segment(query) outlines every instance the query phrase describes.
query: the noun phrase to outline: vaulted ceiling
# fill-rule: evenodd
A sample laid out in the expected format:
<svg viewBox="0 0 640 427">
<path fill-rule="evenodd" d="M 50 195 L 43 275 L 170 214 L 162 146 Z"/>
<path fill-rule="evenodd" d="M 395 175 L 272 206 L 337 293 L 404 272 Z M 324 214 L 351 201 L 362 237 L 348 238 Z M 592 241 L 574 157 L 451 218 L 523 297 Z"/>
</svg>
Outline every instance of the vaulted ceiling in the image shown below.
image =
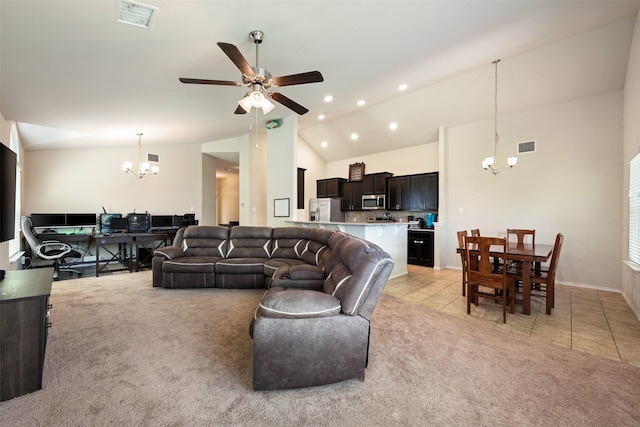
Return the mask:
<svg viewBox="0 0 640 427">
<path fill-rule="evenodd" d="M 21 138 L 27 150 L 134 145 L 137 132 L 144 132 L 144 144 L 196 144 L 248 134 L 250 115 L 233 115 L 246 88 L 181 84 L 177 77 L 228 80 L 241 80 L 240 72 L 216 44 L 219 40 L 236 45 L 251 65 L 255 64 L 255 48 L 248 34 L 255 29 L 266 33 L 260 49 L 260 66 L 277 76 L 317 70 L 325 76 L 322 83 L 283 87 L 278 91 L 311 110 L 299 119 L 299 135 L 327 162 L 436 141 L 438 125 L 451 126 L 490 118 L 493 114 L 494 59 L 500 58 L 499 71 L 500 115 L 622 89 L 624 82 L 630 43 L 640 1 L 268 1 L 143 1 L 158 8 L 150 30 L 115 22 L 116 1 L 25 0 L 13 1 L 0 0 L 0 109 L 6 119 L 18 122 Z M 294 113 L 278 103 L 275 109 L 259 121 L 289 116 Z M 390 131 L 387 124 L 397 122 L 398 130 Z M 360 134 L 357 142 L 349 139 L 352 132 Z M 322 98 L 328 94 L 335 98 L 328 104 Z M 397 89 L 402 82 L 409 86 L 404 92 Z"/>
</svg>

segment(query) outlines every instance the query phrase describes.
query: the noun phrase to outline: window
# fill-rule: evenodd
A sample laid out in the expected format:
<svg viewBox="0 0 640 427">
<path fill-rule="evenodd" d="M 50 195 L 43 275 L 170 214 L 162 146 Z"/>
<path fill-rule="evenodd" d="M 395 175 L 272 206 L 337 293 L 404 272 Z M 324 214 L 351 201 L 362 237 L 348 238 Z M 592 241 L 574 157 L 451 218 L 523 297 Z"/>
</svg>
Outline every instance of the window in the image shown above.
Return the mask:
<svg viewBox="0 0 640 427">
<path fill-rule="evenodd" d="M 17 155 L 16 182 L 15 220 L 14 228 L 16 237 L 9 242 L 9 255 L 10 259 L 19 252 L 21 251 L 20 225 L 21 205 L 21 164 L 18 134 L 15 124 L 13 123 L 10 134 L 10 147 Z"/>
<path fill-rule="evenodd" d="M 640 154 L 637 154 L 630 162 L 629 202 L 629 260 L 636 264 L 640 265 Z"/>
</svg>

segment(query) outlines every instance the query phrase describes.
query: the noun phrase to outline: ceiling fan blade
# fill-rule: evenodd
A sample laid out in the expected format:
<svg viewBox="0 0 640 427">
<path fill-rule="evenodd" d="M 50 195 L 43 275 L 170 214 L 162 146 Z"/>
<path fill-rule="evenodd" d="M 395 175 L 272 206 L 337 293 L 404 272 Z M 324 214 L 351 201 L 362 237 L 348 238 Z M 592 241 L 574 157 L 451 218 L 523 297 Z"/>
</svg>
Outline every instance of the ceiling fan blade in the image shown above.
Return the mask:
<svg viewBox="0 0 640 427">
<path fill-rule="evenodd" d="M 267 94 L 277 102 L 292 110 L 298 114 L 302 115 L 306 114 L 309 110 L 287 97 L 277 92 L 271 92 Z"/>
<path fill-rule="evenodd" d="M 318 71 L 311 71 L 308 72 L 297 74 L 272 78 L 273 85 L 278 87 L 294 85 L 312 83 L 320 82 L 324 81 L 322 74 Z"/>
<path fill-rule="evenodd" d="M 238 86 L 242 86 L 242 83 L 232 81 L 216 80 L 198 79 L 190 78 L 179 78 L 179 82 L 190 84 L 202 84 L 217 85 Z"/>
<path fill-rule="evenodd" d="M 245 114 L 247 113 L 242 107 L 238 105 L 238 106 L 234 112 L 234 114 Z"/>
<path fill-rule="evenodd" d="M 254 72 L 250 65 L 235 45 L 227 43 L 222 42 L 218 42 L 217 44 L 231 60 L 242 73 L 249 76 L 253 76 Z"/>
</svg>

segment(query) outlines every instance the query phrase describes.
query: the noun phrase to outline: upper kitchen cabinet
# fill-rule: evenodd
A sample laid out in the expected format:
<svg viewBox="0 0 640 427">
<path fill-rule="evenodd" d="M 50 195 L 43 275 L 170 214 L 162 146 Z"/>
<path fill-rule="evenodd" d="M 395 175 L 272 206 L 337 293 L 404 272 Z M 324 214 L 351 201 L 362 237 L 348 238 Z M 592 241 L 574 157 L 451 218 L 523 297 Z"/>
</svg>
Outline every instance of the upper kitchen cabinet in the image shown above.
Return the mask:
<svg viewBox="0 0 640 427">
<path fill-rule="evenodd" d="M 415 175 L 410 176 L 410 210 L 415 211 L 438 211 L 438 172 Z"/>
<path fill-rule="evenodd" d="M 402 176 L 400 177 L 392 177 L 387 179 L 388 193 L 388 208 L 391 210 L 409 210 L 410 206 L 411 193 L 410 184 L 410 176 Z"/>
<path fill-rule="evenodd" d="M 394 175 L 388 172 L 381 172 L 383 173 L 368 174 L 363 176 L 363 194 L 367 195 L 378 194 L 386 194 L 387 190 L 387 178 L 388 178 Z"/>
<path fill-rule="evenodd" d="M 353 181 L 349 182 L 342 182 L 342 191 L 341 210 L 346 211 L 358 211 L 362 209 L 363 181 Z"/>
<path fill-rule="evenodd" d="M 347 180 L 343 178 L 331 178 L 327 179 L 317 180 L 317 198 L 334 198 L 342 196 L 342 183 Z"/>
</svg>

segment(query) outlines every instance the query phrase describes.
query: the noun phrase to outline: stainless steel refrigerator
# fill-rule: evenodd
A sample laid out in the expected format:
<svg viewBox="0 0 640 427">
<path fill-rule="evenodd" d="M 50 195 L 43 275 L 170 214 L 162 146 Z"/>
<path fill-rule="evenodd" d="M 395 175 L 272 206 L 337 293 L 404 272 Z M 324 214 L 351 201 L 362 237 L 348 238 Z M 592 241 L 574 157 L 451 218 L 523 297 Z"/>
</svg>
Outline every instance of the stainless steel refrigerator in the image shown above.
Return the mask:
<svg viewBox="0 0 640 427">
<path fill-rule="evenodd" d="M 309 204 L 309 209 L 310 221 L 327 222 L 344 222 L 345 215 L 343 211 L 341 211 L 341 198 L 320 198 L 318 199 L 310 199 Z"/>
</svg>

